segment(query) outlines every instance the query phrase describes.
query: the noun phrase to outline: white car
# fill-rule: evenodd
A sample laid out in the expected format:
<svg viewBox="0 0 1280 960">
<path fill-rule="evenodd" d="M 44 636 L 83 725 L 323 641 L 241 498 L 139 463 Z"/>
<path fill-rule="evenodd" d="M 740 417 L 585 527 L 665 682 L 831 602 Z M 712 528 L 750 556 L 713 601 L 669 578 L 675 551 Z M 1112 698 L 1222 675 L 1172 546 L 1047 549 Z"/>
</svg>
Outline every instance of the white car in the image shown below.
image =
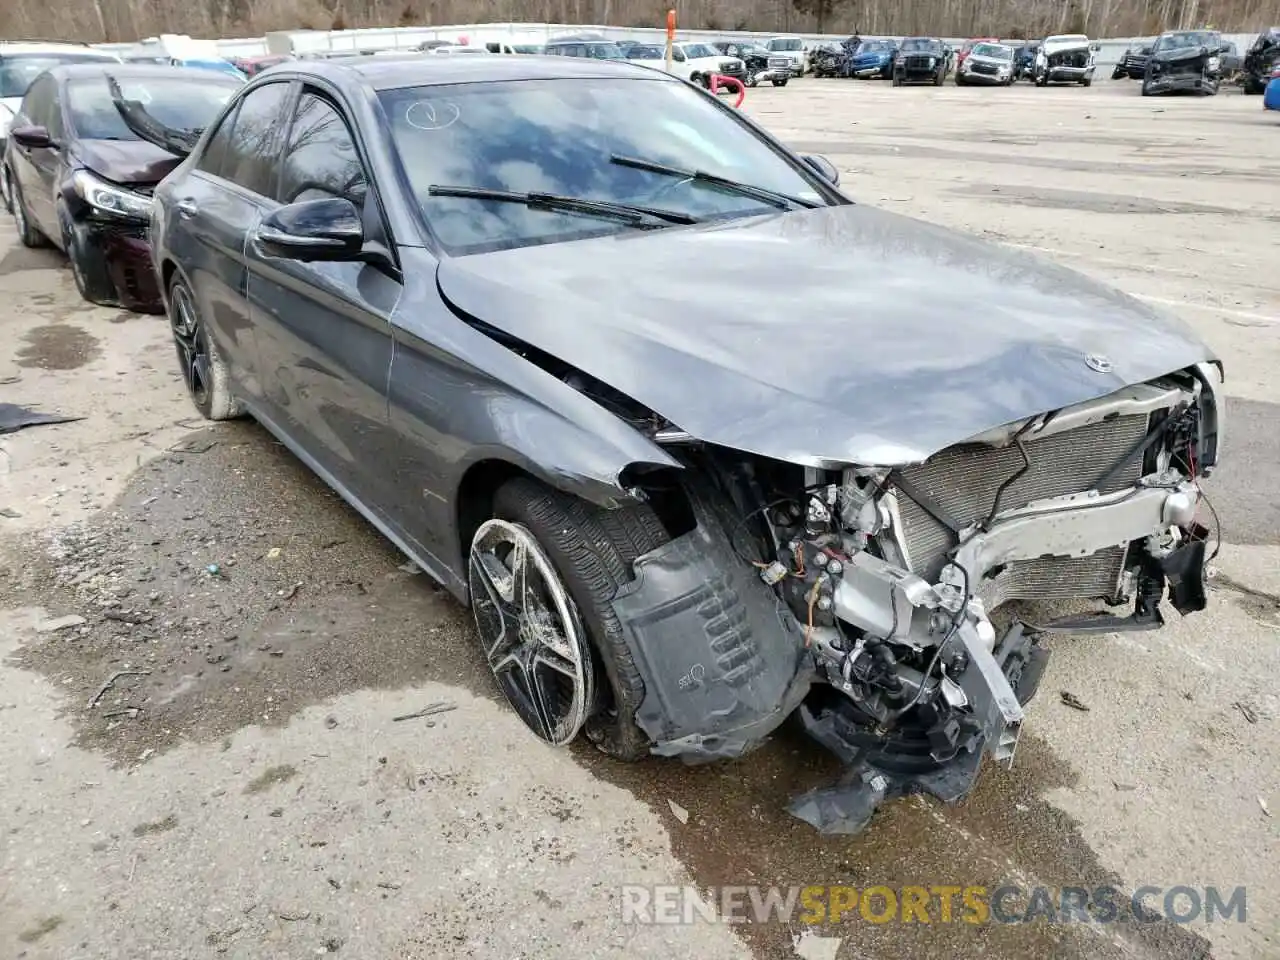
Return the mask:
<svg viewBox="0 0 1280 960">
<path fill-rule="evenodd" d="M 1077 83 L 1085 87 L 1090 86 L 1094 75 L 1098 45 L 1084 35 L 1061 35 L 1047 37 L 1037 53 L 1034 70 L 1036 85 L 1043 87 L 1050 83 Z"/>
<path fill-rule="evenodd" d="M 991 42 L 982 42 L 974 45 L 962 63 L 956 75 L 955 82 L 957 86 L 985 84 L 1007 86 L 1014 82 L 1013 70 L 1014 52 L 1012 46 Z"/>
<path fill-rule="evenodd" d="M 766 48 L 770 53 L 785 57 L 791 61 L 793 74 L 801 76 L 808 72 L 810 68 L 809 53 L 805 46 L 803 39 L 797 36 L 776 36 L 767 41 Z"/>
<path fill-rule="evenodd" d="M 734 77 L 745 82 L 745 64 L 742 59 L 722 54 L 709 44 L 690 42 L 674 42 L 672 46 L 671 73 L 704 86 L 709 86 L 709 77 L 714 74 Z M 665 68 L 665 44 L 638 44 L 630 46 L 624 53 L 628 60 L 661 69 Z"/>
<path fill-rule="evenodd" d="M 0 41 L 0 194 L 6 210 L 10 210 L 10 190 L 7 169 L 3 161 L 6 141 L 10 125 L 20 106 L 27 89 L 36 76 L 51 67 L 66 63 L 90 61 L 120 61 L 116 55 L 95 49 L 85 44 L 53 42 L 18 42 Z"/>
<path fill-rule="evenodd" d="M 489 54 L 490 51 L 484 47 L 467 45 L 442 45 L 430 49 L 428 53 L 434 55 L 454 55 L 477 54 Z"/>
</svg>

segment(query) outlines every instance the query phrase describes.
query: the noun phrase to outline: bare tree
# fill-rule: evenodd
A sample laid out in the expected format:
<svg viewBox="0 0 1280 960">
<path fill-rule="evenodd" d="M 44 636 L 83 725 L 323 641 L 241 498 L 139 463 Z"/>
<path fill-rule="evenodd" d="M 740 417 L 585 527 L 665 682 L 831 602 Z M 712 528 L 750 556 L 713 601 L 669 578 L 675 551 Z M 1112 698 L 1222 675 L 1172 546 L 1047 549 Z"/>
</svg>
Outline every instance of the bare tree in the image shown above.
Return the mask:
<svg viewBox="0 0 1280 960">
<path fill-rule="evenodd" d="M 129 40 L 169 31 L 203 37 L 258 36 L 269 30 L 441 24 L 520 20 L 661 27 L 668 8 L 677 8 L 681 28 L 797 32 L 861 33 L 887 35 L 928 34 L 944 36 L 1039 36 L 1068 29 L 1099 37 L 1147 36 L 1164 29 L 1204 26 L 1231 32 L 1257 31 L 1280 21 L 1275 0 L 537 0 L 192 0 L 67 0 L 59 5 L 29 0 L 0 0 L 0 37 L 55 36 L 92 42 Z"/>
</svg>

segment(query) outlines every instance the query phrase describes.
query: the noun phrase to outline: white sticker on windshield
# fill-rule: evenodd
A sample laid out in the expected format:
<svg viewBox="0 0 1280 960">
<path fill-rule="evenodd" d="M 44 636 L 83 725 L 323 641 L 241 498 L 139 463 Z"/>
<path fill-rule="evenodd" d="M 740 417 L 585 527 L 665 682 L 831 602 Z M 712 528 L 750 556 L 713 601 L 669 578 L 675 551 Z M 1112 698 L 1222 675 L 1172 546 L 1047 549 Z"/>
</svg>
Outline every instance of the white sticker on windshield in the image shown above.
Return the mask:
<svg viewBox="0 0 1280 960">
<path fill-rule="evenodd" d="M 417 129 L 430 132 L 444 129 L 450 126 L 460 118 L 460 111 L 456 104 L 449 102 L 436 103 L 431 101 L 424 100 L 412 102 L 406 109 L 404 119 L 411 126 Z"/>
</svg>

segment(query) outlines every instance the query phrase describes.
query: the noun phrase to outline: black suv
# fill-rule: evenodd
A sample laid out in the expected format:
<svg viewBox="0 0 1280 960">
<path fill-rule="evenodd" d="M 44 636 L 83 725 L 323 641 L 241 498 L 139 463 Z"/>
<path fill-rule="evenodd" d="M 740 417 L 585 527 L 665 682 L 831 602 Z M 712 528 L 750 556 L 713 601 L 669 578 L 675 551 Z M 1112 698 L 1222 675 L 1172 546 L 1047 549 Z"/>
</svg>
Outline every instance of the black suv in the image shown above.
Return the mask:
<svg viewBox="0 0 1280 960">
<path fill-rule="evenodd" d="M 907 38 L 895 54 L 893 63 L 892 86 L 900 86 L 907 83 L 931 83 L 937 86 L 943 86 L 950 67 L 950 57 L 948 49 L 940 40 L 931 38 Z"/>
<path fill-rule="evenodd" d="M 1154 44 L 1148 43 L 1139 43 L 1127 49 L 1114 68 L 1111 79 L 1116 80 L 1121 79 L 1142 80 L 1145 76 L 1148 61 Z"/>
<path fill-rule="evenodd" d="M 1242 69 L 1244 94 L 1259 95 L 1263 94 L 1273 71 L 1280 63 L 1280 27 L 1273 27 L 1259 35 L 1244 56 Z"/>
<path fill-rule="evenodd" d="M 1222 74 L 1222 55 L 1227 49 L 1219 32 L 1206 30 L 1165 32 L 1156 40 L 1147 63 L 1141 93 L 1145 96 L 1184 92 L 1213 95 L 1218 92 Z"/>
</svg>

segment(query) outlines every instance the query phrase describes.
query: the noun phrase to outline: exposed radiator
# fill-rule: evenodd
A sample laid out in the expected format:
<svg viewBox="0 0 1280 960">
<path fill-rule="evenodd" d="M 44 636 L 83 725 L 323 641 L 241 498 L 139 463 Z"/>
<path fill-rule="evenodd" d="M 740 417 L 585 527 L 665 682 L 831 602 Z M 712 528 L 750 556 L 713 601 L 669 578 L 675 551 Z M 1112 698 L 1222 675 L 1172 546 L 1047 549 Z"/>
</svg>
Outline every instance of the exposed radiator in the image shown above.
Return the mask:
<svg viewBox="0 0 1280 960">
<path fill-rule="evenodd" d="M 1148 429 L 1148 414 L 1117 417 L 1025 443 L 1030 469 L 1006 489 L 999 504 L 1002 511 L 1024 506 L 1033 501 L 1080 493 L 1094 488 L 1095 481 L 1141 441 Z M 977 444 L 961 444 L 943 450 L 926 461 L 901 471 L 908 484 L 937 503 L 963 527 L 989 515 L 1000 486 L 1022 468 L 1023 460 L 1016 446 L 994 448 Z M 1005 599 L 1021 599 L 1108 596 L 1113 594 L 1123 561 L 1123 547 L 1119 552 L 1106 550 L 1085 558 L 1045 558 L 1012 564 L 978 593 L 997 590 L 1002 599 L 989 603 L 993 608 Z M 912 571 L 933 582 L 955 540 L 951 532 L 900 490 L 898 500 L 908 562 Z M 1142 457 L 1135 457 L 1098 490 L 1108 494 L 1131 486 L 1142 473 Z"/>
</svg>

